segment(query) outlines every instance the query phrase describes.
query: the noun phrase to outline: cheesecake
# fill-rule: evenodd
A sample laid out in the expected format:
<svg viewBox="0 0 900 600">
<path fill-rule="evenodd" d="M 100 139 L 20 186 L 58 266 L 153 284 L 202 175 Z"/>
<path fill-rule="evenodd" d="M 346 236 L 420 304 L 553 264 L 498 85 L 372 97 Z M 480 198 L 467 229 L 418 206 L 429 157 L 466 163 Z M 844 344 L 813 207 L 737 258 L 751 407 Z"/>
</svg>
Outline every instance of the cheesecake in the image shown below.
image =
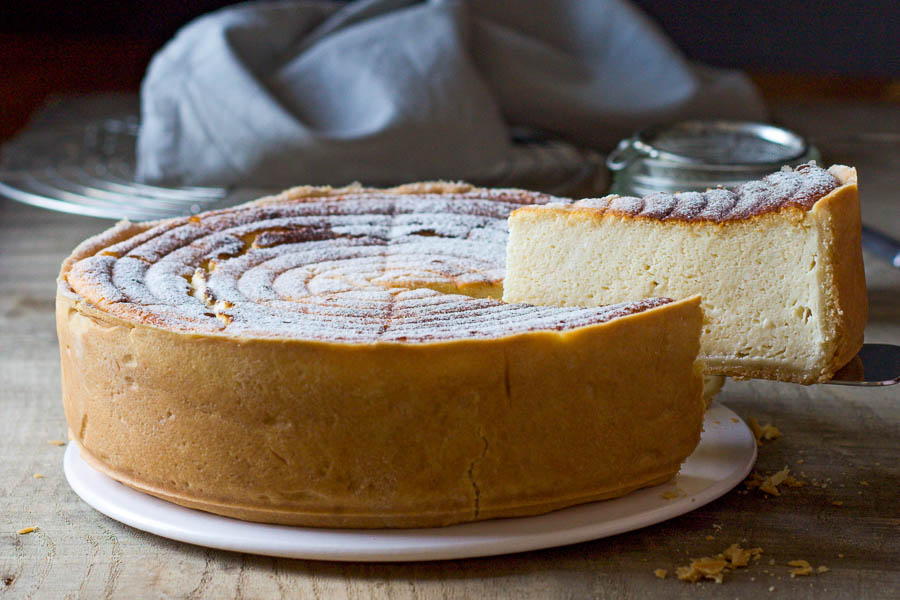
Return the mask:
<svg viewBox="0 0 900 600">
<path fill-rule="evenodd" d="M 861 227 L 856 170 L 842 165 L 824 169 L 812 163 L 780 171 L 734 188 L 672 194 L 658 193 L 642 198 L 615 196 L 519 208 L 511 216 L 504 301 L 559 306 L 591 306 L 657 296 L 679 299 L 701 294 L 704 315 L 700 353 L 709 375 L 772 379 L 808 384 L 827 381 L 861 349 L 867 316 L 867 299 L 860 241 Z"/>
<path fill-rule="evenodd" d="M 426 527 L 501 517 L 524 516 L 617 496 L 670 479 L 699 442 L 703 416 L 701 363 L 697 360 L 702 322 L 700 298 L 644 298 L 602 306 L 551 306 L 502 302 L 508 216 L 514 209 L 561 200 L 521 190 L 485 190 L 462 184 L 426 183 L 387 189 L 303 187 L 238 207 L 156 222 L 122 223 L 82 243 L 63 264 L 57 285 L 57 327 L 61 356 L 63 402 L 71 437 L 88 464 L 126 485 L 184 506 L 250 521 L 322 527 Z"/>
</svg>

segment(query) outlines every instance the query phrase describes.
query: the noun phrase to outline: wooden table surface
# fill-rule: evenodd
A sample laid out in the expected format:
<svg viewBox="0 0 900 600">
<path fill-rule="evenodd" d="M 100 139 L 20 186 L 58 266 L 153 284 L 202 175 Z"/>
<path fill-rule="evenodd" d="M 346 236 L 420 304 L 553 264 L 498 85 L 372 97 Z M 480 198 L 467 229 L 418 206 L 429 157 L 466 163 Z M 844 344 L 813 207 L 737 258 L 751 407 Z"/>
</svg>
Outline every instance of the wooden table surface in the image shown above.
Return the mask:
<svg viewBox="0 0 900 600">
<path fill-rule="evenodd" d="M 94 511 L 73 494 L 62 473 L 63 448 L 47 443 L 67 436 L 60 400 L 59 365 L 53 313 L 54 281 L 60 262 L 79 241 L 109 226 L 109 222 L 49 212 L 0 199 L 0 593 L 0 598 L 181 598 L 185 597 L 440 598 L 726 597 L 731 598 L 900 598 L 900 386 L 876 390 L 831 386 L 803 386 L 766 382 L 729 382 L 718 399 L 744 417 L 777 424 L 784 436 L 761 446 L 757 467 L 763 473 L 787 467 L 811 485 L 787 489 L 777 498 L 740 487 L 719 500 L 679 518 L 637 531 L 573 546 L 499 557 L 426 563 L 361 564 L 280 559 L 211 550 L 175 542 L 129 528 Z M 828 160 L 859 167 L 864 222 L 900 236 L 900 111 L 895 104 L 805 104 L 777 105 L 775 117 L 815 137 Z M 870 307 L 867 341 L 900 344 L 900 272 L 874 256 L 865 254 Z M 716 555 L 734 542 L 763 548 L 762 560 L 727 575 L 722 586 L 710 581 L 691 585 L 672 578 L 672 571 L 693 557 Z M 787 562 L 799 558 L 828 572 L 791 579 Z M 665 581 L 655 577 L 653 571 L 660 568 L 670 571 Z M 34 533 L 18 535 L 18 529 L 34 525 Z"/>
</svg>

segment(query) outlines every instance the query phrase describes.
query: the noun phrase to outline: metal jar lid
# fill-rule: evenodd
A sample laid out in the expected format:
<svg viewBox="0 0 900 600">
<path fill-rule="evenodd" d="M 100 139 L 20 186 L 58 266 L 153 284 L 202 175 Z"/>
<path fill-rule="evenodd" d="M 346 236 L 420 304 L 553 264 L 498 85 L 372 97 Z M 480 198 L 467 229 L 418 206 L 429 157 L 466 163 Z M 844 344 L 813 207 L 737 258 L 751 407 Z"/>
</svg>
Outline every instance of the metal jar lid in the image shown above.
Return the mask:
<svg viewBox="0 0 900 600">
<path fill-rule="evenodd" d="M 758 179 L 786 165 L 792 166 L 820 158 L 817 150 L 809 145 L 803 137 L 787 129 L 763 123 L 715 120 L 705 121 L 692 120 L 645 129 L 620 142 L 617 147 L 607 158 L 606 165 L 614 173 L 611 193 L 640 196 L 656 192 L 670 192 L 703 190 L 719 186 L 732 187 L 749 180 Z"/>
</svg>

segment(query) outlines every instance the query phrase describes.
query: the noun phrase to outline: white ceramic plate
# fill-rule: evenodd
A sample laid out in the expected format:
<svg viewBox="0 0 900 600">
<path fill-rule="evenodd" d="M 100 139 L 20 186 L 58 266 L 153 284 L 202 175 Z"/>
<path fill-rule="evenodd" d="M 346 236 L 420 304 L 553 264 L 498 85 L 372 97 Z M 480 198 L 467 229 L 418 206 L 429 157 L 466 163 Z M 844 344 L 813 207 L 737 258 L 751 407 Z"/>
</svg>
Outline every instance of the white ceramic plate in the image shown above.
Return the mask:
<svg viewBox="0 0 900 600">
<path fill-rule="evenodd" d="M 136 491 L 92 469 L 80 457 L 77 444 L 69 444 L 64 457 L 65 474 L 72 488 L 84 501 L 103 514 L 138 529 L 179 541 L 226 550 L 292 558 L 352 561 L 394 561 L 451 559 L 512 553 L 571 544 L 631 531 L 687 513 L 725 494 L 745 478 L 756 460 L 756 443 L 747 426 L 728 408 L 715 403 L 707 413 L 701 442 L 672 482 L 634 492 L 621 498 L 578 506 L 535 517 L 499 519 L 432 529 L 345 530 L 296 527 L 245 522 L 182 507 Z"/>
</svg>

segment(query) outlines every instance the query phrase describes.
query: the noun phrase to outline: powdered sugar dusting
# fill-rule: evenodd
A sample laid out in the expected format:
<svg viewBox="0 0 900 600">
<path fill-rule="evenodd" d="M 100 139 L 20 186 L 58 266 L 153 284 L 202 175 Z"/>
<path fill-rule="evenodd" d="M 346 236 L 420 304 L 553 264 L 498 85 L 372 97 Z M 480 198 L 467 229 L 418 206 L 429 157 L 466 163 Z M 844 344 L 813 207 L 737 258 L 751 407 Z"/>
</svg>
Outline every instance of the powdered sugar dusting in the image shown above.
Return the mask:
<svg viewBox="0 0 900 600">
<path fill-rule="evenodd" d="M 702 220 L 719 222 L 739 220 L 793 206 L 807 211 L 820 199 L 838 187 L 840 183 L 832 174 L 810 162 L 793 169 L 785 168 L 760 180 L 745 183 L 731 190 L 715 189 L 704 192 L 688 192 L 672 194 L 658 193 L 641 198 L 612 196 L 601 199 L 587 199 L 576 202 L 573 206 L 599 209 L 605 212 L 663 220 L 695 221 Z"/>
<path fill-rule="evenodd" d="M 652 299 L 597 308 L 547 307 L 504 303 L 496 299 L 473 296 L 497 295 L 504 276 L 508 213 L 523 204 L 562 202 L 559 198 L 513 190 L 442 191 L 429 189 L 415 193 L 351 191 L 340 196 L 292 198 L 288 195 L 222 211 L 166 221 L 76 262 L 65 277 L 74 292 L 118 317 L 173 330 L 237 336 L 302 339 L 360 343 L 391 342 L 420 343 L 460 339 L 498 338 L 536 330 L 565 330 L 603 322 L 665 304 L 668 299 Z M 667 211 L 675 204 L 664 198 L 647 209 Z"/>
</svg>

